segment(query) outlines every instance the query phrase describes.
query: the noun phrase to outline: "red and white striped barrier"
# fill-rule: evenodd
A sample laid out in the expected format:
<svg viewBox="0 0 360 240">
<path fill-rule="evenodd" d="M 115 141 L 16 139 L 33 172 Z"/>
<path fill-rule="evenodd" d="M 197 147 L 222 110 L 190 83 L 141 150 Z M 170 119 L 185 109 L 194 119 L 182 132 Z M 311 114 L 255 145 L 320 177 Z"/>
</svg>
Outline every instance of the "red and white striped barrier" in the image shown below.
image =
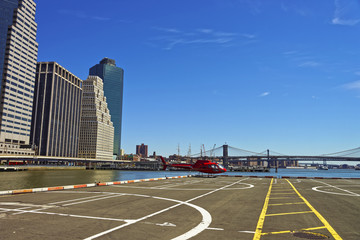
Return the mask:
<svg viewBox="0 0 360 240">
<path fill-rule="evenodd" d="M 101 182 L 88 184 L 74 185 L 65 186 L 49 187 L 42 188 L 24 189 L 18 190 L 0 191 L 0 195 L 10 195 L 19 194 L 32 193 L 41 192 L 54 191 L 65 190 L 83 188 L 93 187 L 100 186 L 105 186 L 116 185 L 134 183 L 143 182 L 154 181 L 170 179 L 175 179 L 182 178 L 191 177 L 191 175 L 187 176 L 179 176 L 171 177 L 153 178 L 149 179 L 129 180 L 125 181 L 107 182 Z"/>
</svg>

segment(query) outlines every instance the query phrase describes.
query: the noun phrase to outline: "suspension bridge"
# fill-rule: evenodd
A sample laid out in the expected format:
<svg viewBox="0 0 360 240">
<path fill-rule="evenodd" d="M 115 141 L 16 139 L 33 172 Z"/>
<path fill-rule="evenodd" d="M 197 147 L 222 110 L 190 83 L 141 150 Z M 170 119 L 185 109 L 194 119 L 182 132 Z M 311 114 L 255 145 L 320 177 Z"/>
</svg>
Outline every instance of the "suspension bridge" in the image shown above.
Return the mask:
<svg viewBox="0 0 360 240">
<path fill-rule="evenodd" d="M 360 162 L 360 147 L 343 151 L 333 153 L 317 155 L 293 155 L 283 154 L 275 151 L 267 150 L 260 152 L 255 152 L 234 147 L 228 145 L 225 145 L 206 151 L 189 156 L 194 159 L 198 159 L 204 157 L 212 159 L 222 159 L 225 166 L 230 162 L 244 162 L 250 165 L 264 165 L 264 162 L 268 162 L 268 166 L 274 166 L 279 164 L 283 166 L 297 165 L 297 162 L 302 161 L 322 161 L 326 165 L 327 161 L 346 162 Z"/>
<path fill-rule="evenodd" d="M 230 164 L 250 166 L 279 167 L 298 166 L 298 162 L 304 161 L 309 162 L 323 162 L 323 165 L 327 165 L 327 162 L 360 162 L 360 147 L 338 152 L 313 156 L 307 155 L 292 155 L 284 154 L 270 150 L 265 150 L 261 152 L 256 152 L 237 148 L 226 144 L 219 147 L 215 148 L 215 144 L 212 149 L 195 154 L 180 158 L 195 161 L 204 157 L 207 159 L 217 161 L 222 161 L 226 168 Z M 20 162 L 28 164 L 62 164 L 74 166 L 82 165 L 111 164 L 128 164 L 129 160 L 115 160 L 95 159 L 73 158 L 55 157 L 43 156 L 11 155 L 5 156 L 0 156 L 0 163 L 4 162 L 8 166 L 11 161 Z M 150 165 L 157 164 L 156 162 L 147 162 L 142 161 L 137 163 L 138 164 Z M 158 166 L 154 168 L 159 168 Z"/>
</svg>

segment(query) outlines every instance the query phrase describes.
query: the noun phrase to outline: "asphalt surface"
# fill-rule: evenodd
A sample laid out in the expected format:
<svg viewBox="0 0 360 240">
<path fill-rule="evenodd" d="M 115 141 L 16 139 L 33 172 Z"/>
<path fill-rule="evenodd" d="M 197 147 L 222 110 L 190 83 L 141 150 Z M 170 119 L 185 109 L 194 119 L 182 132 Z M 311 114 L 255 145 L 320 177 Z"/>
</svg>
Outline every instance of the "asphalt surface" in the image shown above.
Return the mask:
<svg viewBox="0 0 360 240">
<path fill-rule="evenodd" d="M 102 186 L 67 190 L 0 196 L 0 239 L 199 239 L 287 239 L 351 239 L 356 240 L 360 239 L 360 179 L 283 179 L 232 177 L 202 178 L 192 177 L 187 178 L 125 184 L 125 185 Z"/>
</svg>

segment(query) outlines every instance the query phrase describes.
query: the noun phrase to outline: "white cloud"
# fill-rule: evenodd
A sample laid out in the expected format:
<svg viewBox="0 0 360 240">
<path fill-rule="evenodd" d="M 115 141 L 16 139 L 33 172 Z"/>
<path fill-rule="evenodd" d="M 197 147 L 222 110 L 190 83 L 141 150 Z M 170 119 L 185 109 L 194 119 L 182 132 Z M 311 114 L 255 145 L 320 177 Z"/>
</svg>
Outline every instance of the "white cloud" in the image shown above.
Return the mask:
<svg viewBox="0 0 360 240">
<path fill-rule="evenodd" d="M 92 16 L 88 15 L 82 11 L 69 10 L 65 9 L 62 9 L 58 10 L 58 13 L 65 15 L 73 16 L 74 17 L 84 19 L 91 19 L 99 21 L 107 21 L 111 20 L 111 18 L 98 16 Z"/>
<path fill-rule="evenodd" d="M 205 39 L 207 38 L 189 39 L 180 38 L 176 39 L 174 38 L 170 39 L 170 38 L 167 40 L 168 44 L 164 49 L 166 50 L 170 50 L 174 48 L 177 45 L 183 45 L 202 44 L 214 44 L 223 45 L 232 41 L 234 39 L 230 38 L 211 38 Z"/>
<path fill-rule="evenodd" d="M 208 34 L 213 33 L 213 30 L 211 29 L 199 29 L 198 31 L 202 33 Z"/>
<path fill-rule="evenodd" d="M 360 19 L 346 19 L 348 20 L 338 18 L 334 18 L 332 21 L 333 24 L 338 25 L 342 25 L 353 26 L 359 23 L 360 21 Z"/>
<path fill-rule="evenodd" d="M 360 80 L 359 80 L 357 81 L 356 81 L 343 85 L 344 88 L 350 90 L 360 90 Z"/>
<path fill-rule="evenodd" d="M 214 36 L 223 37 L 237 36 L 238 35 L 237 33 L 225 32 L 214 32 L 213 34 Z"/>
<path fill-rule="evenodd" d="M 242 36 L 242 37 L 250 39 L 254 39 L 256 36 L 252 34 L 249 34 L 245 33 L 240 35 Z"/>
<path fill-rule="evenodd" d="M 284 55 L 294 55 L 298 53 L 299 52 L 294 50 L 292 51 L 288 51 L 281 53 Z"/>
<path fill-rule="evenodd" d="M 183 44 L 184 40 L 183 42 L 183 39 L 174 39 L 167 45 L 168 46 L 163 49 L 167 50 L 171 50 L 175 45 L 179 44 Z"/>
<path fill-rule="evenodd" d="M 282 1 L 280 8 L 281 6 L 282 11 L 287 12 L 291 12 L 295 13 L 304 17 L 308 16 L 310 13 L 309 9 L 304 8 L 304 6 L 299 4 L 296 4 L 296 1 L 284 1 L 283 3 Z"/>
<path fill-rule="evenodd" d="M 160 42 L 166 46 L 162 49 L 168 50 L 172 50 L 176 46 L 181 45 L 210 44 L 217 45 L 223 47 L 228 47 L 232 45 L 231 43 L 237 40 L 239 36 L 243 37 L 247 39 L 253 39 L 257 36 L 250 34 L 240 34 L 229 32 L 216 31 L 212 29 L 208 28 L 200 28 L 193 31 L 182 31 L 175 28 L 153 27 L 152 28 L 158 31 L 165 32 L 167 35 L 157 37 L 152 39 L 152 40 Z"/>
<path fill-rule="evenodd" d="M 269 93 L 271 92 L 265 92 L 261 94 L 260 93 L 259 97 L 265 97 L 271 94 Z"/>
<path fill-rule="evenodd" d="M 332 20 L 332 24 L 339 25 L 353 26 L 358 24 L 359 22 L 360 24 L 360 5 L 359 1 L 355 0 L 335 0 L 335 11 L 334 16 Z"/>
<path fill-rule="evenodd" d="M 301 67 L 316 67 L 321 65 L 320 63 L 313 61 L 309 61 L 302 63 L 297 66 Z"/>
<path fill-rule="evenodd" d="M 102 21 L 107 21 L 112 20 L 110 18 L 102 17 L 101 17 L 96 16 L 92 17 L 92 19 Z"/>
<path fill-rule="evenodd" d="M 61 14 L 74 16 L 78 18 L 86 18 L 88 17 L 85 13 L 81 11 L 77 11 L 64 9 L 61 9 L 57 11 Z"/>
<path fill-rule="evenodd" d="M 153 29 L 160 31 L 161 31 L 169 33 L 181 33 L 181 31 L 175 28 L 171 28 L 157 27 L 153 27 Z"/>
</svg>

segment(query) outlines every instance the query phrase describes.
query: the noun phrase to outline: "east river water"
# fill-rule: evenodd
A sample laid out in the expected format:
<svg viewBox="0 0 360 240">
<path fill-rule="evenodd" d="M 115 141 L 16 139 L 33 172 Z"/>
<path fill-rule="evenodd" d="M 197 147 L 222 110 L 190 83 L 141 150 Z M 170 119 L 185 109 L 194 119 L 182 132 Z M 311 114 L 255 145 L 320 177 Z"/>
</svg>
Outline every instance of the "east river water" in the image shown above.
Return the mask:
<svg viewBox="0 0 360 240">
<path fill-rule="evenodd" d="M 178 176 L 197 174 L 196 172 L 182 171 L 130 171 L 108 170 L 38 170 L 36 171 L 2 172 L 0 172 L 0 191 L 9 190 L 33 188 L 44 187 L 63 186 L 68 185 L 83 184 L 99 182 L 107 182 L 127 180 L 142 179 L 163 177 Z M 360 178 L 360 170 L 348 169 L 334 169 L 326 170 L 304 169 L 278 169 L 278 173 L 275 172 L 275 168 L 270 170 L 272 171 L 263 173 L 259 172 L 254 173 L 248 172 L 225 172 L 226 175 L 259 176 L 274 176 L 279 178 L 284 176 L 297 177 L 331 177 L 354 178 Z"/>
</svg>

